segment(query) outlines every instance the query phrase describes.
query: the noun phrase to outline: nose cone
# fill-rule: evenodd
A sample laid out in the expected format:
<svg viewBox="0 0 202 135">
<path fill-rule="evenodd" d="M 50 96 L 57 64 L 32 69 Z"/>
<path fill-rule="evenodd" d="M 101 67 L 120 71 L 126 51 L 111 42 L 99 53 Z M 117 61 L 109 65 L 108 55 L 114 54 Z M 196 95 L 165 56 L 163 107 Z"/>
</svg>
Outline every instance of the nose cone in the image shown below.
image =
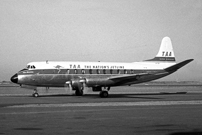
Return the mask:
<svg viewBox="0 0 202 135">
<path fill-rule="evenodd" d="M 16 74 L 12 76 L 10 80 L 14 83 L 18 83 L 18 75 Z"/>
</svg>

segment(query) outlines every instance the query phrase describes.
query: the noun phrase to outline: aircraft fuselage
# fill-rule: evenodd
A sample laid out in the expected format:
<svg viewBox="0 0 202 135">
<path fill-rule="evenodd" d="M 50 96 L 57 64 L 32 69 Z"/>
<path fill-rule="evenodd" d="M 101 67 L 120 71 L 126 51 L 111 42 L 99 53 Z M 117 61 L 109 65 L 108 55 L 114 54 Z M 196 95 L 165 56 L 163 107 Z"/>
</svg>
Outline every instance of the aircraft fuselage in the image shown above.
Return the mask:
<svg viewBox="0 0 202 135">
<path fill-rule="evenodd" d="M 146 62 L 124 63 L 116 63 L 92 62 L 47 62 L 49 63 L 44 62 L 40 62 L 40 65 L 37 61 L 36 63 L 31 63 L 27 65 L 33 65 L 36 67 L 45 67 L 40 69 L 31 68 L 22 70 L 18 72 L 18 84 L 31 85 L 41 87 L 64 87 L 65 83 L 69 81 L 83 78 L 86 79 L 86 85 L 89 87 L 95 87 L 99 86 L 104 87 L 112 86 L 129 85 L 149 81 L 160 78 L 169 74 L 171 74 L 163 70 L 165 68 L 174 64 L 168 63 L 157 63 Z M 130 78 L 122 80 L 112 80 L 108 78 L 119 76 L 124 76 L 133 75 L 135 74 L 147 74 L 147 75 L 134 78 Z M 158 64 L 158 68 L 156 68 Z"/>
</svg>

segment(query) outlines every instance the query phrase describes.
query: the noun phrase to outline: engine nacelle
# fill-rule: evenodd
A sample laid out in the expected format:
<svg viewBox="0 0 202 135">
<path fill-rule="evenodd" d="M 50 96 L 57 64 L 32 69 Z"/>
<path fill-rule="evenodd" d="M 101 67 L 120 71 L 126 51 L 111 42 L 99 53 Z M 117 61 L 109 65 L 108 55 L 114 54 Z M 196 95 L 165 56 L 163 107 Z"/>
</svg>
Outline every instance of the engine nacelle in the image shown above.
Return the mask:
<svg viewBox="0 0 202 135">
<path fill-rule="evenodd" d="M 71 81 L 71 86 L 73 90 L 83 90 L 84 88 L 84 82 L 83 82 L 79 79 L 75 79 Z"/>
<path fill-rule="evenodd" d="M 107 86 L 105 87 L 110 86 L 114 84 L 114 81 L 106 79 L 107 78 L 101 78 L 97 79 L 94 78 L 90 79 L 86 79 L 86 85 L 89 87 L 103 86 L 103 87 Z"/>
</svg>

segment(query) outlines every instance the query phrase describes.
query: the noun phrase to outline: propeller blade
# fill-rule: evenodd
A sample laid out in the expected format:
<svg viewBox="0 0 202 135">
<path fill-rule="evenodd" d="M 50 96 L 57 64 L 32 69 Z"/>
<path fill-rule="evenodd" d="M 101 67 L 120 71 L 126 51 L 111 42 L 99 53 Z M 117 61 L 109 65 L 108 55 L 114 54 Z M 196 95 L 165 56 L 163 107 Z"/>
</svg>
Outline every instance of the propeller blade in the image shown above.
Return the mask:
<svg viewBox="0 0 202 135">
<path fill-rule="evenodd" d="M 89 93 L 88 92 L 88 88 L 86 84 L 86 79 L 84 78 L 79 81 L 80 82 L 83 84 L 83 94 Z"/>
<path fill-rule="evenodd" d="M 72 86 L 70 81 L 69 81 L 65 83 L 65 87 L 64 87 L 66 91 L 67 94 L 73 95 L 73 93 Z"/>
</svg>

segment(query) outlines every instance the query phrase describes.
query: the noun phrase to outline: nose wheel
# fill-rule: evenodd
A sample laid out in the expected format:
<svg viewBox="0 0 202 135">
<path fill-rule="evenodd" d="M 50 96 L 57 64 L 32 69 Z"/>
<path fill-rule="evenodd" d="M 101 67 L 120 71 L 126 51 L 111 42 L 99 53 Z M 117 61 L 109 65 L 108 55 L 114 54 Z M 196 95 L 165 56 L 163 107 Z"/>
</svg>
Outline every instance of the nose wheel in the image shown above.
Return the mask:
<svg viewBox="0 0 202 135">
<path fill-rule="evenodd" d="M 33 93 L 32 96 L 35 97 L 39 97 L 39 94 L 37 93 Z"/>
<path fill-rule="evenodd" d="M 34 97 L 39 97 L 39 95 L 36 89 L 35 89 L 33 94 L 31 95 Z"/>
</svg>

